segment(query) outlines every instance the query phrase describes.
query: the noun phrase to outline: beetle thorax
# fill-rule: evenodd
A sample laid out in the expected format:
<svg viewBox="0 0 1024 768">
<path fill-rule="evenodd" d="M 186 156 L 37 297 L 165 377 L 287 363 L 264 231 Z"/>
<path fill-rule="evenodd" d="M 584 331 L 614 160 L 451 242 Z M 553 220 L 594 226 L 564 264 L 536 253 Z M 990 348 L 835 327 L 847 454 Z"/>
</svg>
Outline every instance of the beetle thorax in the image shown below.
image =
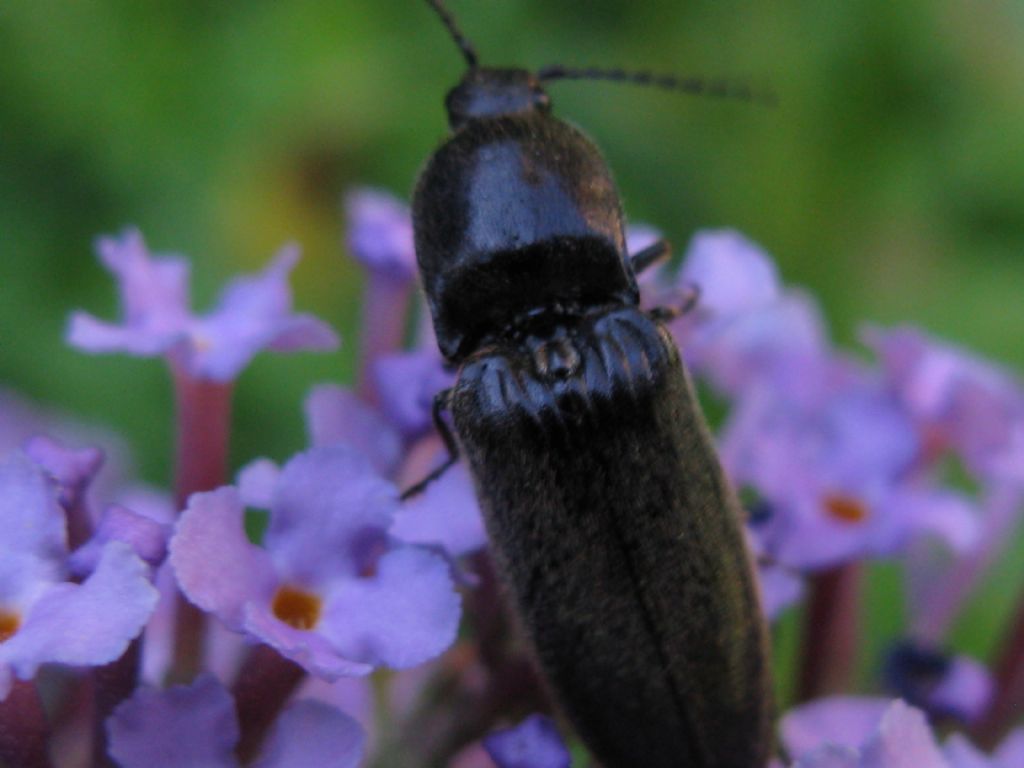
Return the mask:
<svg viewBox="0 0 1024 768">
<path fill-rule="evenodd" d="M 535 110 L 526 114 L 470 119 L 436 152 L 420 177 L 413 203 L 417 257 L 442 353 L 456 363 L 485 339 L 501 336 L 522 312 L 555 305 L 585 307 L 611 303 L 637 303 L 636 284 L 626 256 L 619 196 L 606 164 L 594 144 L 576 128 Z"/>
</svg>

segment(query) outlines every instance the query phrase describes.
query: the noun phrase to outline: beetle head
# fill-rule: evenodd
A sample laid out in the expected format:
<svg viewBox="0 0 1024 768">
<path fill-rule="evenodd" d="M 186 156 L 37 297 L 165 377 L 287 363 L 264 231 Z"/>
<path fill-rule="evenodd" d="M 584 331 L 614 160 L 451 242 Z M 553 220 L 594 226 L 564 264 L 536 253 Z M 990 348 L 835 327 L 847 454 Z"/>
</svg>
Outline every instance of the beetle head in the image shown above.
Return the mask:
<svg viewBox="0 0 1024 768">
<path fill-rule="evenodd" d="M 525 69 L 480 67 L 469 69 L 461 82 L 447 94 L 446 103 L 451 129 L 456 130 L 470 120 L 483 118 L 525 114 L 533 112 L 550 112 L 550 100 L 537 77 Z"/>
</svg>

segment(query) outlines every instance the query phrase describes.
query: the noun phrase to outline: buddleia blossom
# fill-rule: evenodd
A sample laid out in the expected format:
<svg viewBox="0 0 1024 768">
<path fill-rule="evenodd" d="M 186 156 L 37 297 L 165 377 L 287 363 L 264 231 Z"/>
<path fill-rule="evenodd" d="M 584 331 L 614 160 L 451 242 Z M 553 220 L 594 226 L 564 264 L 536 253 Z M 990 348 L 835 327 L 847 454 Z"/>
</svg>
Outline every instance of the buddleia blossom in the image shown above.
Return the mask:
<svg viewBox="0 0 1024 768">
<path fill-rule="evenodd" d="M 121 768 L 185 768 L 189 766 L 208 768 L 236 768 L 241 764 L 234 752 L 240 735 L 239 723 L 232 697 L 217 680 L 209 676 L 202 676 L 189 686 L 176 686 L 160 691 L 142 688 L 119 706 L 106 725 L 109 735 L 109 753 Z M 355 768 L 363 755 L 365 736 L 359 725 L 343 713 L 319 701 L 303 700 L 292 703 L 284 710 L 271 730 L 255 761 L 248 763 L 256 768 Z"/>
<path fill-rule="evenodd" d="M 103 265 L 117 278 L 122 310 L 121 323 L 108 323 L 82 311 L 72 313 L 67 334 L 70 345 L 91 353 L 122 352 L 139 356 L 163 356 L 191 377 L 224 382 L 234 379 L 257 352 L 266 349 L 283 352 L 305 349 L 333 349 L 337 344 L 337 337 L 327 325 L 312 316 L 292 313 L 287 277 L 299 259 L 297 247 L 282 248 L 262 273 L 236 279 L 227 286 L 211 313 L 194 315 L 189 306 L 189 265 L 181 256 L 152 256 L 138 230 L 127 230 L 119 237 L 100 238 L 96 247 Z"/>
<path fill-rule="evenodd" d="M 387 534 L 397 508 L 397 489 L 376 474 L 368 461 L 344 445 L 313 449 L 290 460 L 273 481 L 193 495 L 171 542 L 171 561 L 180 586 L 191 601 L 214 614 L 229 628 L 270 646 L 325 679 L 368 673 L 375 666 L 409 667 L 436 656 L 454 640 L 460 612 L 445 559 L 425 549 L 393 543 Z M 249 542 L 244 530 L 245 503 L 270 509 L 269 525 L 261 548 Z M 273 472 L 273 468 L 264 464 L 262 472 Z"/>
<path fill-rule="evenodd" d="M 993 681 L 986 667 L 976 660 L 964 655 L 945 654 L 923 644 L 905 640 L 890 649 L 884 661 L 882 676 L 886 685 L 892 692 L 937 720 L 943 721 L 951 719 L 964 723 L 974 723 L 984 714 L 992 696 Z"/>
<path fill-rule="evenodd" d="M 793 768 L 949 768 L 923 714 L 898 700 L 891 703 L 834 700 L 817 704 L 789 713 L 782 723 L 781 730 L 787 750 L 798 757 Z M 816 726 L 808 727 L 808 720 L 813 720 Z"/>
<path fill-rule="evenodd" d="M 484 741 L 485 748 L 499 768 L 569 768 L 571 757 L 550 719 L 539 715 L 534 715 L 527 718 L 514 728 L 498 731 L 488 736 Z"/>
<path fill-rule="evenodd" d="M 961 734 L 952 734 L 942 746 L 921 712 L 902 701 L 877 698 L 838 696 L 813 702 L 792 710 L 783 717 L 780 728 L 783 746 L 795 759 L 794 768 L 1010 768 L 1024 763 L 1024 728 L 1011 732 L 991 754 L 986 754 Z"/>
<path fill-rule="evenodd" d="M 982 477 L 1014 482 L 1024 487 L 1024 388 L 1010 373 L 955 346 L 941 342 L 913 328 L 884 329 L 872 326 L 865 329 L 863 338 L 878 354 L 890 384 L 926 439 L 930 452 L 955 451 L 973 472 Z"/>
<path fill-rule="evenodd" d="M 0 701 L 8 694 L 14 676 L 26 681 L 32 678 L 41 664 L 54 663 L 76 666 L 95 666 L 116 660 L 143 628 L 155 605 L 157 594 L 150 582 L 149 568 L 125 541 L 111 540 L 102 545 L 92 568 L 80 583 L 71 580 L 72 573 L 67 542 L 65 513 L 60 504 L 60 488 L 42 468 L 17 451 L 0 463 L 0 528 L 5 532 L 0 539 Z"/>
<path fill-rule="evenodd" d="M 76 715 L 74 732 L 100 734 L 94 749 L 126 768 L 330 766 L 440 764 L 461 768 L 564 768 L 581 746 L 543 714 L 551 708 L 496 582 L 472 481 L 463 461 L 407 500 L 399 495 L 449 457 L 436 427 L 435 397 L 458 375 L 438 353 L 424 305 L 415 298 L 415 256 L 409 207 L 380 191 L 359 191 L 345 199 L 347 249 L 365 271 L 356 381 L 315 385 L 303 404 L 310 446 L 286 461 L 251 460 L 230 484 L 227 468 L 230 387 L 258 350 L 329 349 L 338 339 L 321 321 L 293 312 L 287 278 L 298 256 L 286 248 L 260 273 L 232 280 L 209 314 L 193 314 L 188 301 L 188 266 L 181 257 L 151 254 L 136 231 L 99 241 L 100 258 L 117 279 L 123 313 L 115 323 L 76 312 L 67 335 L 74 346 L 92 352 L 120 351 L 166 359 L 175 374 L 179 453 L 172 502 L 120 494 L 104 507 L 93 506 L 91 488 L 103 454 L 38 437 L 0 462 L 0 527 L 15 534 L 0 538 L 0 689 L 20 694 L 41 664 L 106 665 L 103 675 L 69 677 L 97 693 L 90 728 Z M 695 380 L 717 399 L 715 426 L 727 472 L 745 501 L 746 533 L 769 617 L 805 600 L 797 692 L 801 702 L 782 717 L 780 751 L 769 768 L 1012 768 L 1024 765 L 1024 733 L 995 716 L 1008 699 L 1006 680 L 948 644 L 947 627 L 1019 520 L 1024 492 L 1024 394 L 1015 375 L 912 328 L 870 329 L 863 335 L 874 358 L 843 351 L 830 340 L 822 310 L 808 293 L 785 283 L 767 250 L 733 230 L 695 234 L 677 268 L 667 261 L 639 276 L 643 306 L 688 309 L 669 324 Z M 909 575 L 908 634 L 869 662 L 880 674 L 870 684 L 902 699 L 850 696 L 824 698 L 803 688 L 805 675 L 838 644 L 862 651 L 865 645 L 816 614 L 822 604 L 842 616 L 857 616 L 859 594 L 826 591 L 870 558 L 900 559 Z M 656 230 L 635 228 L 626 233 L 630 254 L 656 241 Z M 22 747 L 0 727 L 0 762 Z M 949 460 L 962 464 L 970 483 L 950 483 Z M 852 693 L 863 687 L 849 675 L 835 688 Z M 999 669 L 1016 670 L 1012 645 Z M 121 675 L 116 699 L 109 684 L 111 670 Z M 194 682 L 161 688 L 169 676 Z M 155 611 L 154 572 L 162 596 Z M 145 625 L 146 643 L 133 643 Z"/>
</svg>

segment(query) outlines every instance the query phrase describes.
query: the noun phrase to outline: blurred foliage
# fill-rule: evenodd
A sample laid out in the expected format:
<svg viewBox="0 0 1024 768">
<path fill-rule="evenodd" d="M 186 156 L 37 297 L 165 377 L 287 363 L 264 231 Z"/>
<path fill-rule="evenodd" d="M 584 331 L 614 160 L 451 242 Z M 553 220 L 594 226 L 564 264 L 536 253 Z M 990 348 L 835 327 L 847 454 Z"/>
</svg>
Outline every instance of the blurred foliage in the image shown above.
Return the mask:
<svg viewBox="0 0 1024 768">
<path fill-rule="evenodd" d="M 441 97 L 461 74 L 462 59 L 422 0 L 75 0 L 12 0 L 0 9 L 0 381 L 69 412 L 118 427 L 136 447 L 143 476 L 164 483 L 170 462 L 169 384 L 161 364 L 118 357 L 89 358 L 64 347 L 61 334 L 69 309 L 80 307 L 111 318 L 117 309 L 110 279 L 97 264 L 91 246 L 94 236 L 138 224 L 156 251 L 179 251 L 193 257 L 196 304 L 206 306 L 229 274 L 258 267 L 286 240 L 300 241 L 306 254 L 295 276 L 297 305 L 329 320 L 345 334 L 340 355 L 263 356 L 242 377 L 236 396 L 235 465 L 259 454 L 282 458 L 304 445 L 300 399 L 313 381 L 352 378 L 361 276 L 343 256 L 340 203 L 345 188 L 369 183 L 407 194 L 423 161 L 446 131 Z M 1024 88 L 1024 4 L 1008 1 L 934 0 L 752 3 L 729 0 L 593 0 L 585 5 L 567 0 L 449 0 L 487 64 L 617 64 L 683 74 L 746 75 L 770 83 L 780 102 L 772 109 L 697 99 L 603 83 L 558 83 L 551 88 L 558 114 L 584 126 L 603 148 L 619 180 L 629 217 L 658 225 L 682 248 L 697 227 L 737 226 L 775 255 L 787 281 L 805 286 L 821 299 L 838 340 L 853 344 L 860 321 L 911 322 L 1021 369 L 1024 365 Z"/>
</svg>

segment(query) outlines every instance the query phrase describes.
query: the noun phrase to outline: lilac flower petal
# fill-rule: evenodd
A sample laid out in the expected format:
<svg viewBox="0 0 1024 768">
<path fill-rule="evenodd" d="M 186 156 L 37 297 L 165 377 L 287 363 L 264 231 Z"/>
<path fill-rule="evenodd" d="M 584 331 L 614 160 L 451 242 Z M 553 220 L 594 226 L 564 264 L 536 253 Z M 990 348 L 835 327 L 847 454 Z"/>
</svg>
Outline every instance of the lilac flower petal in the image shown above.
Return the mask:
<svg viewBox="0 0 1024 768">
<path fill-rule="evenodd" d="M 452 467 L 417 496 L 405 501 L 396 515 L 391 531 L 393 536 L 409 543 L 441 546 L 449 554 L 456 557 L 481 549 L 488 542 L 482 517 L 476 498 L 471 478 L 465 465 L 460 463 Z"/>
<path fill-rule="evenodd" d="M 933 340 L 912 326 L 889 329 L 867 326 L 862 332 L 865 343 L 876 352 L 909 406 L 921 417 L 938 418 L 949 405 L 956 387 L 967 381 L 975 381 L 988 387 L 995 393 L 1011 394 L 1014 388 L 1006 373 L 960 348 Z"/>
<path fill-rule="evenodd" d="M 105 453 L 99 448 L 92 445 L 78 450 L 70 448 L 60 441 L 45 435 L 39 435 L 30 439 L 25 445 L 25 453 L 48 472 L 62 488 L 62 503 L 66 508 L 79 500 L 103 465 Z"/>
<path fill-rule="evenodd" d="M 400 460 L 403 446 L 401 435 L 374 409 L 349 390 L 335 385 L 316 386 L 310 393 L 305 402 L 307 428 L 312 446 L 322 446 L 340 442 L 347 443 L 369 458 L 378 472 L 386 476 L 392 473 Z"/>
<path fill-rule="evenodd" d="M 123 768 L 235 768 L 238 764 L 233 751 L 239 736 L 239 727 L 233 699 L 220 683 L 212 676 L 203 674 L 189 687 L 176 686 L 163 691 L 142 688 L 117 708 L 106 723 L 109 740 L 109 754 Z"/>
<path fill-rule="evenodd" d="M 264 605 L 251 603 L 245 607 L 244 630 L 252 636 L 276 649 L 279 653 L 301 665 L 312 674 L 327 681 L 334 681 L 341 677 L 353 677 L 367 675 L 372 671 L 372 666 L 354 660 L 346 654 L 340 653 L 319 626 L 315 632 L 297 629 L 279 620 Z"/>
<path fill-rule="evenodd" d="M 348 231 L 347 246 L 352 255 L 364 266 L 369 269 L 398 281 L 411 281 L 415 277 L 416 267 L 411 214 L 408 206 L 389 194 L 378 190 L 365 189 L 352 192 L 346 197 L 345 204 Z"/>
<path fill-rule="evenodd" d="M 272 503 L 274 490 L 280 477 L 280 469 L 277 464 L 269 459 L 261 458 L 252 461 L 240 470 L 237 476 L 237 485 L 240 497 L 246 506 L 262 509 L 269 509 Z"/>
<path fill-rule="evenodd" d="M 830 351 L 825 323 L 819 308 L 811 297 L 796 291 L 789 291 L 775 302 L 731 315 L 696 328 L 684 348 L 687 361 L 694 370 L 708 377 L 720 391 L 731 394 L 740 393 L 758 381 L 767 381 L 804 399 L 808 385 L 817 386 Z"/>
<path fill-rule="evenodd" d="M 794 757 L 799 757 L 825 744 L 857 748 L 871 737 L 891 704 L 890 700 L 882 698 L 834 696 L 810 702 L 790 710 L 782 719 L 780 725 L 781 740 L 787 752 Z"/>
<path fill-rule="evenodd" d="M 211 492 L 194 494 L 179 521 L 170 544 L 170 560 L 180 587 L 188 599 L 202 609 L 213 613 L 230 628 L 239 631 L 243 628 L 245 603 L 252 600 L 268 601 L 278 582 L 268 553 L 251 543 L 245 535 L 243 524 L 244 510 L 236 488 L 224 487 Z"/>
<path fill-rule="evenodd" d="M 951 768 L 1001 768 L 1001 766 L 978 749 L 963 734 L 955 733 L 948 738 L 943 747 L 943 753 Z M 1007 763 L 1007 768 L 1013 764 Z"/>
<path fill-rule="evenodd" d="M 100 320 L 83 311 L 76 311 L 71 314 L 65 339 L 69 345 L 84 352 L 98 354 L 117 352 L 123 352 L 137 356 L 148 357 L 160 355 L 172 348 L 185 337 L 184 331 L 155 332 L 148 329 L 117 325 Z"/>
<path fill-rule="evenodd" d="M 178 514 L 173 499 L 166 491 L 139 484 L 121 487 L 115 495 L 115 500 L 118 505 L 128 508 L 137 514 L 159 523 L 174 523 Z"/>
<path fill-rule="evenodd" d="M 447 562 L 437 554 L 412 546 L 388 552 L 380 558 L 375 576 L 341 582 L 326 603 L 322 631 L 346 657 L 367 663 L 403 668 L 414 666 L 438 655 L 454 641 L 460 616 L 460 599 L 453 587 Z"/>
<path fill-rule="evenodd" d="M 267 346 L 272 351 L 282 353 L 307 350 L 330 351 L 337 349 L 340 344 L 340 338 L 335 330 L 326 322 L 310 314 L 300 313 L 291 316 L 280 321 Z"/>
<path fill-rule="evenodd" d="M 551 719 L 541 715 L 532 715 L 513 728 L 496 732 L 484 738 L 484 746 L 488 753 L 500 768 L 569 768 L 571 757 Z"/>
<path fill-rule="evenodd" d="M 835 745 L 825 745 L 803 756 L 794 764 L 793 768 L 861 768 L 861 762 L 858 750 L 853 748 Z"/>
<path fill-rule="evenodd" d="M 962 494 L 935 488 L 902 488 L 885 502 L 887 507 L 902 507 L 898 513 L 907 517 L 909 524 L 914 530 L 937 537 L 954 553 L 963 554 L 972 550 L 979 541 L 980 531 L 980 515 L 976 505 Z M 896 510 L 888 510 L 891 515 Z"/>
<path fill-rule="evenodd" d="M 1017 728 L 1006 736 L 995 752 L 996 768 L 1011 768 L 1024 765 L 1024 728 Z"/>
<path fill-rule="evenodd" d="M 54 585 L 63 581 L 65 574 L 61 563 L 39 557 L 30 552 L 4 552 L 0 559 L 0 603 L 6 611 L 23 615 L 37 599 Z"/>
<path fill-rule="evenodd" d="M 757 568 L 764 612 L 766 617 L 770 620 L 774 620 L 788 607 L 795 604 L 803 597 L 804 587 L 803 580 L 788 569 L 773 565 L 762 565 Z"/>
<path fill-rule="evenodd" d="M 331 329 L 312 317 L 290 315 L 292 302 L 288 276 L 298 259 L 298 249 L 293 246 L 283 248 L 262 273 L 234 279 L 226 288 L 216 308 L 208 315 L 193 322 L 190 327 L 190 343 L 182 352 L 187 368 L 193 376 L 220 381 L 229 381 L 235 378 L 257 353 L 266 348 L 289 351 L 305 348 L 327 350 L 337 347 L 338 339 Z"/>
<path fill-rule="evenodd" d="M 111 541 L 105 549 L 94 573 L 80 585 L 69 583 L 55 584 L 30 607 L 20 628 L 0 646 L 0 666 L 10 665 L 21 679 L 31 679 L 39 665 L 52 662 L 73 665 L 101 665 L 114 660 L 122 654 L 131 640 L 139 634 L 155 607 L 158 595 L 149 578 L 149 569 L 125 543 Z"/>
<path fill-rule="evenodd" d="M 264 543 L 283 580 L 314 588 L 327 583 L 338 574 L 354 575 L 369 564 L 369 560 L 379 552 L 398 506 L 398 491 L 392 484 L 377 475 L 367 459 L 345 444 L 310 449 L 291 459 L 283 469 L 273 498 L 271 519 Z"/>
<path fill-rule="evenodd" d="M 64 511 L 59 505 L 56 484 L 48 478 L 40 467 L 18 450 L 0 463 L 0 530 L 4 531 L 0 543 L 0 557 L 10 553 L 31 554 L 44 560 L 62 562 L 66 552 L 66 523 Z"/>
<path fill-rule="evenodd" d="M 190 318 L 188 310 L 188 264 L 178 257 L 153 258 L 137 230 L 127 230 L 119 238 L 101 238 L 97 245 L 101 260 L 117 279 L 124 318 L 122 324 L 113 324 L 101 321 L 84 312 L 72 313 L 67 336 L 69 344 L 88 352 L 107 352 L 122 351 L 144 356 L 162 354 L 183 338 Z"/>
<path fill-rule="evenodd" d="M 888 330 L 868 327 L 863 333 L 866 344 L 877 352 L 892 384 L 907 407 L 924 428 L 943 442 L 956 448 L 974 471 L 985 473 L 1000 469 L 1002 458 L 1015 442 L 1024 426 L 1024 386 L 1007 372 L 955 346 L 932 339 L 916 329 L 905 327 Z"/>
<path fill-rule="evenodd" d="M 878 731 L 862 748 L 861 764 L 862 768 L 949 768 L 938 746 L 922 712 L 912 708 L 902 701 L 896 700 L 888 707 L 879 725 Z"/>
<path fill-rule="evenodd" d="M 101 256 L 119 280 L 124 318 L 121 324 L 106 323 L 80 311 L 72 315 L 67 336 L 70 344 L 91 352 L 123 351 L 143 356 L 164 354 L 193 377 L 225 382 L 234 378 L 256 353 L 262 350 L 331 349 L 337 346 L 337 335 L 323 322 L 310 316 L 293 314 L 288 276 L 298 257 L 297 249 L 285 247 L 262 273 L 233 280 L 224 292 L 215 310 L 200 319 L 189 312 L 187 290 L 188 267 L 183 260 L 152 258 L 137 232 L 129 232 L 120 240 L 102 240 L 100 246 Z"/>
<path fill-rule="evenodd" d="M 452 384 L 453 375 L 444 370 L 443 363 L 436 349 L 422 349 L 416 351 L 381 356 L 375 363 L 375 378 L 382 409 L 387 417 L 407 436 L 417 436 L 432 426 L 431 410 L 436 393 Z"/>
<path fill-rule="evenodd" d="M 928 704 L 929 711 L 952 715 L 966 722 L 973 722 L 982 716 L 987 709 L 992 696 L 994 685 L 990 674 L 985 666 L 976 660 L 961 655 L 953 658 L 945 676 L 930 694 Z"/>
<path fill-rule="evenodd" d="M 90 573 L 96 566 L 107 543 L 111 541 L 120 541 L 128 544 L 139 557 L 153 567 L 158 566 L 166 556 L 167 544 L 172 529 L 169 524 L 161 523 L 139 514 L 119 505 L 112 505 L 106 509 L 97 529 L 92 538 L 72 554 L 69 560 L 69 564 L 73 572 L 80 575 Z"/>
<path fill-rule="evenodd" d="M 715 316 L 730 315 L 765 306 L 779 298 L 780 282 L 774 262 L 760 247 L 738 232 L 731 230 L 704 230 L 696 234 L 692 239 L 680 270 L 680 279 L 700 287 L 700 307 Z"/>
<path fill-rule="evenodd" d="M 253 768 L 356 768 L 363 755 L 366 737 L 360 725 L 350 717 L 327 704 L 312 700 L 304 700 L 293 703 L 282 713 L 268 736 L 267 741 L 261 752 L 261 757 L 253 764 Z"/>
<path fill-rule="evenodd" d="M 138 229 L 126 229 L 119 237 L 102 237 L 97 240 L 96 247 L 101 261 L 117 278 L 126 321 L 130 324 L 144 323 L 169 329 L 178 329 L 188 316 L 189 296 L 188 292 L 189 268 L 187 261 L 177 256 L 152 257 Z"/>
</svg>

